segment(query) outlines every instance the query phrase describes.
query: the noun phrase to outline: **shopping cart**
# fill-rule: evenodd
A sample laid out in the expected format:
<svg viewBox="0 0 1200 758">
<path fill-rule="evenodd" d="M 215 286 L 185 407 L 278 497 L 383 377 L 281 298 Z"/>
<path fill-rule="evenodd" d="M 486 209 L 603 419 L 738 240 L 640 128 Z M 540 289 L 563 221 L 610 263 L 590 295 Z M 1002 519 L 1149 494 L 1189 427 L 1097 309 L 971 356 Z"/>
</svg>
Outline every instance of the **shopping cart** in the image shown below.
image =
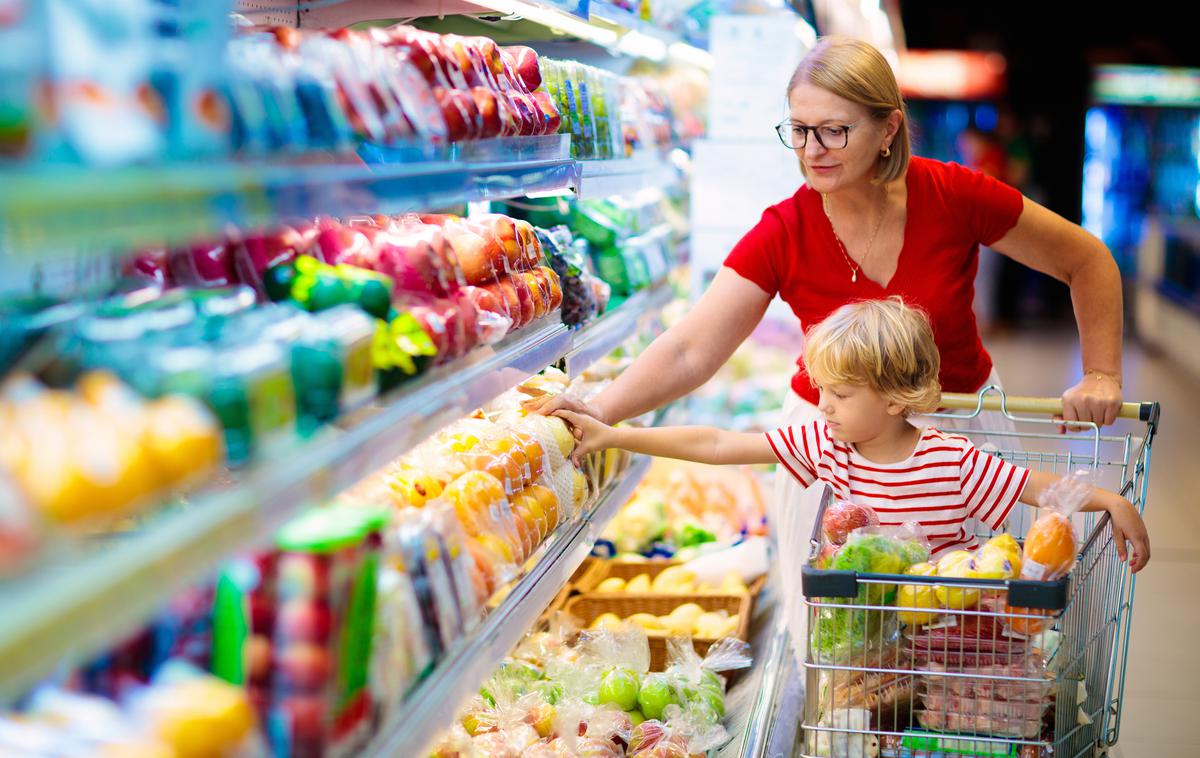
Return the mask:
<svg viewBox="0 0 1200 758">
<path fill-rule="evenodd" d="M 1074 758 L 1104 754 L 1118 739 L 1135 581 L 1115 552 L 1109 516 L 1085 513 L 1075 528 L 1084 538 L 1072 574 L 1057 582 L 886 575 L 804 567 L 803 586 L 808 615 L 805 706 L 799 754 L 805 757 L 868 758 L 954 758 L 958 756 L 1009 756 L 1013 758 Z M 1088 468 L 1099 486 L 1116 490 L 1144 511 L 1152 441 L 1160 414 L 1157 403 L 1124 403 L 1120 418 L 1134 421 L 1137 433 L 1103 434 L 1095 424 L 1073 424 L 1061 435 L 1060 400 L 1010 397 L 990 386 L 977 395 L 944 395 L 945 417 L 972 418 L 987 410 L 998 411 L 1014 423 L 1011 431 L 954 431 L 976 439 L 976 445 L 1017 465 L 1064 474 Z M 1022 541 L 1036 514 L 1020 503 L 1008 518 L 1007 530 Z M 809 563 L 815 565 L 821 549 L 821 519 L 832 498 L 827 489 L 814 529 Z M 977 528 L 982 539 L 991 536 L 986 528 Z"/>
</svg>

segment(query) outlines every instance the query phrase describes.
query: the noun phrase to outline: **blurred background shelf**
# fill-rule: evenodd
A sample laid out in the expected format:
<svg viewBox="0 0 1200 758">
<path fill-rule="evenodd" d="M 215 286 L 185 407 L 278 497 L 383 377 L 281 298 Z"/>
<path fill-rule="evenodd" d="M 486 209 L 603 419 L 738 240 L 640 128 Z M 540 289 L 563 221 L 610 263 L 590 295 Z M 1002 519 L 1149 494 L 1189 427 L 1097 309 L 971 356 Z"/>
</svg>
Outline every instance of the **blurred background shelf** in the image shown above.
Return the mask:
<svg viewBox="0 0 1200 758">
<path fill-rule="evenodd" d="M 267 542 L 278 527 L 308 506 L 325 501 L 396 458 L 449 423 L 468 414 L 539 371 L 571 355 L 571 365 L 580 371 L 627 340 L 638 320 L 658 312 L 671 298 L 666 287 L 642 293 L 574 333 L 562 325 L 557 311 L 490 348 L 481 348 L 462 360 L 435 369 L 378 402 L 352 414 L 276 459 L 236 475 L 230 482 L 154 514 L 139 530 L 105 539 L 73 561 L 56 561 L 52 551 L 41 566 L 0 585 L 0 606 L 6 610 L 0 624 L 0 699 L 13 699 L 43 676 L 104 649 L 104 645 L 136 628 L 178 590 L 203 577 L 224 557 Z"/>
</svg>

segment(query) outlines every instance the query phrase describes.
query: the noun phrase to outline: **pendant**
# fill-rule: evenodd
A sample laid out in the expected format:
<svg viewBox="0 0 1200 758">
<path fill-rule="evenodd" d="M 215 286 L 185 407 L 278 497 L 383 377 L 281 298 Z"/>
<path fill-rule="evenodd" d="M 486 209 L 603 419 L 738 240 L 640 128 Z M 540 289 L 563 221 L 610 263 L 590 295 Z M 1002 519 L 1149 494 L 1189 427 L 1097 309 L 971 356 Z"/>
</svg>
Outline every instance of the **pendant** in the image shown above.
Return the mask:
<svg viewBox="0 0 1200 758">
<path fill-rule="evenodd" d="M 852 283 L 856 283 L 857 279 L 857 270 L 856 270 L 852 272 Z"/>
</svg>

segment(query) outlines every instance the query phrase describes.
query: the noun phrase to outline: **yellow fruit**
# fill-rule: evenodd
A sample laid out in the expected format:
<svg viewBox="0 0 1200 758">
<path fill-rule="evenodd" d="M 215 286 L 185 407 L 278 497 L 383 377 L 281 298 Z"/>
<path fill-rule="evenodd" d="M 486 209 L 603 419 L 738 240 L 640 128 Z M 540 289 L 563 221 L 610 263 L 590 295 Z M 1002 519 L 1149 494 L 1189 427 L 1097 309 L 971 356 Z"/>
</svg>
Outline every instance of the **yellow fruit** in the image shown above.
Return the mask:
<svg viewBox="0 0 1200 758">
<path fill-rule="evenodd" d="M 648 613 L 637 613 L 628 617 L 627 621 L 636 625 L 646 631 L 662 631 L 663 628 L 658 617 Z"/>
<path fill-rule="evenodd" d="M 548 418 L 550 428 L 559 451 L 565 459 L 569 457 L 574 450 L 575 446 L 575 440 L 565 421 L 560 418 L 552 416 Z"/>
<path fill-rule="evenodd" d="M 739 594 L 746 593 L 750 590 L 737 573 L 731 572 L 725 576 L 719 587 L 719 591 L 733 594 Z"/>
<path fill-rule="evenodd" d="M 694 628 L 695 636 L 707 639 L 715 639 L 723 636 L 724 630 L 727 626 L 728 620 L 727 614 L 716 612 L 706 612 L 699 617 L 696 622 Z"/>
<path fill-rule="evenodd" d="M 740 614 L 731 615 L 726 623 L 725 628 L 719 636 L 731 636 L 736 634 L 740 621 Z"/>
<path fill-rule="evenodd" d="M 662 570 L 651 582 L 651 591 L 657 594 L 688 594 L 694 591 L 695 573 L 681 566 L 671 566 Z"/>
<path fill-rule="evenodd" d="M 206 408 L 193 399 L 182 396 L 170 396 L 149 404 L 145 440 L 161 479 L 171 486 L 181 485 L 194 477 L 207 474 L 218 466 L 223 456 L 222 440 L 215 421 Z"/>
<path fill-rule="evenodd" d="M 922 585 L 900 585 L 895 606 L 910 610 L 897 610 L 897 616 L 901 622 L 911 626 L 918 626 L 931 623 L 940 615 L 934 609 L 939 608 L 939 602 L 933 586 L 926 584 Z M 909 567 L 904 574 L 920 576 L 936 576 L 936 568 L 928 563 L 919 563 Z M 930 611 L 916 610 L 911 609 L 930 609 Z"/>
<path fill-rule="evenodd" d="M 1002 550 L 985 545 L 974 557 L 975 569 L 980 578 L 993 579 L 1009 579 L 1016 578 L 1019 574 L 1020 564 L 1019 559 L 1015 566 L 1010 555 Z"/>
<path fill-rule="evenodd" d="M 981 552 L 988 551 L 997 550 L 1005 554 L 1012 565 L 1015 576 L 1019 576 L 1022 562 L 1022 551 L 1020 546 L 1010 534 L 1004 533 L 993 537 L 981 548 Z"/>
<path fill-rule="evenodd" d="M 573 496 L 576 507 L 580 506 L 586 501 L 588 493 L 588 486 L 586 477 L 580 472 L 576 471 L 573 476 Z"/>
<path fill-rule="evenodd" d="M 545 514 L 548 524 L 548 533 L 553 531 L 559 524 L 561 516 L 561 511 L 558 496 L 548 487 L 534 484 L 526 488 L 525 493 L 535 498 Z"/>
<path fill-rule="evenodd" d="M 695 603 L 686 603 L 674 609 L 667 617 L 671 622 L 669 627 L 690 633 L 695 627 L 697 622 L 705 612 L 703 608 Z"/>
<path fill-rule="evenodd" d="M 625 592 L 633 594 L 649 594 L 652 590 L 651 580 L 648 574 L 639 574 L 627 583 L 625 587 Z"/>
<path fill-rule="evenodd" d="M 618 577 L 612 577 L 602 581 L 596 588 L 596 592 L 607 593 L 622 592 L 625 588 L 626 584 L 624 580 Z"/>
<path fill-rule="evenodd" d="M 591 629 L 604 629 L 612 631 L 618 630 L 622 627 L 623 623 L 618 615 L 611 613 L 605 613 L 595 618 L 589 627 Z"/>
<path fill-rule="evenodd" d="M 940 559 L 937 566 L 937 577 L 976 579 L 980 578 L 976 571 L 971 553 L 964 550 L 958 550 L 947 554 Z M 952 611 L 968 610 L 975 607 L 980 599 L 980 591 L 976 589 L 935 585 L 935 593 L 939 603 L 945 608 Z"/>
</svg>

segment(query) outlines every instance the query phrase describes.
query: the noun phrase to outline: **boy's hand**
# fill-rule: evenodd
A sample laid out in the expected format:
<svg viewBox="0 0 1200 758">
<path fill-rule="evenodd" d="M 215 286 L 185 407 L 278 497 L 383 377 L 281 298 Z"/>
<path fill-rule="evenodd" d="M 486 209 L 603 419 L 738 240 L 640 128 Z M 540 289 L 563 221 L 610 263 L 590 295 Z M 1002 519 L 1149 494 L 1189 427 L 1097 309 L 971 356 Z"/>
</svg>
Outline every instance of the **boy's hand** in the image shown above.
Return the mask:
<svg viewBox="0 0 1200 758">
<path fill-rule="evenodd" d="M 1119 498 L 1108 510 L 1112 523 L 1113 538 L 1120 560 L 1127 561 L 1132 572 L 1139 572 L 1150 560 L 1150 547 L 1147 529 L 1140 515 L 1131 503 L 1123 498 Z M 1127 539 L 1132 548 L 1127 554 Z"/>
<path fill-rule="evenodd" d="M 612 447 L 611 440 L 613 429 L 609 426 L 591 416 L 562 409 L 554 410 L 552 415 L 563 418 L 570 426 L 577 443 L 571 457 L 572 461 L 577 467 L 581 465 L 583 457 L 592 452 Z"/>
</svg>

